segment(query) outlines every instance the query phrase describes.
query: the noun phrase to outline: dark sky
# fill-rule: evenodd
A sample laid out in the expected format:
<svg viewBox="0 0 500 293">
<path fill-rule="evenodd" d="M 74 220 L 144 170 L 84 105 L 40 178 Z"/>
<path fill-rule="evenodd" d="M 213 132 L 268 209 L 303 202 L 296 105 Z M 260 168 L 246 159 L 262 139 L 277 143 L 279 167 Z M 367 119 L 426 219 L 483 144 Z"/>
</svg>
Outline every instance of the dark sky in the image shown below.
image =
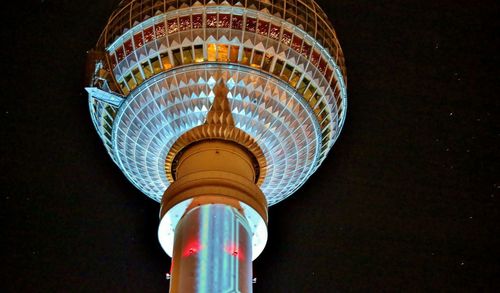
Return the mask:
<svg viewBox="0 0 500 293">
<path fill-rule="evenodd" d="M 499 210 L 500 192 L 499 139 L 499 4 L 495 1 L 431 1 L 319 0 L 332 20 L 346 56 L 349 100 L 347 121 L 340 137 L 324 164 L 295 195 L 270 209 L 269 242 L 262 255 L 254 262 L 255 292 L 499 292 Z M 94 45 L 117 1 L 44 0 L 27 2 L 3 11 L 1 62 L 2 66 L 0 115 L 2 251 L 1 292 L 167 292 L 168 284 L 164 277 L 170 266 L 170 260 L 159 246 L 156 235 L 159 205 L 142 194 L 129 183 L 108 156 L 91 123 L 83 81 L 86 51 Z"/>
</svg>

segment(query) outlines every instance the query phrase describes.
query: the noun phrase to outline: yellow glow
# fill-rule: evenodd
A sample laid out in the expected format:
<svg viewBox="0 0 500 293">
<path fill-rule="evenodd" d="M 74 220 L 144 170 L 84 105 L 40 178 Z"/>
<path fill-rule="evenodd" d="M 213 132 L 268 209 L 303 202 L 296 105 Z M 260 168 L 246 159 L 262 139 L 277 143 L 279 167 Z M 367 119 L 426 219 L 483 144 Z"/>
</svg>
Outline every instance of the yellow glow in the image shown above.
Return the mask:
<svg viewBox="0 0 500 293">
<path fill-rule="evenodd" d="M 218 56 L 217 61 L 226 62 L 228 62 L 229 61 L 228 56 L 228 46 L 226 45 L 219 45 L 217 46 L 218 50 Z"/>
<path fill-rule="evenodd" d="M 214 44 L 208 44 L 207 47 L 207 55 L 208 61 L 216 61 L 216 45 Z"/>
</svg>

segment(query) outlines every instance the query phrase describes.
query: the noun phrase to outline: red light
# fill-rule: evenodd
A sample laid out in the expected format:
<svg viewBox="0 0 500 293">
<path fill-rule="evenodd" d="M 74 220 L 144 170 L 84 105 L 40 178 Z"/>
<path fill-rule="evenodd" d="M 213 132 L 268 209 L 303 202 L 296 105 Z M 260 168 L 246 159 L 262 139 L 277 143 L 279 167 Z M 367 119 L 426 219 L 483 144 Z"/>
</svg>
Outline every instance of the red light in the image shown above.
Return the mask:
<svg viewBox="0 0 500 293">
<path fill-rule="evenodd" d="M 244 260 L 245 256 L 242 250 L 240 250 L 238 246 L 234 244 L 228 244 L 230 245 L 226 245 L 224 250 L 229 254 L 239 259 L 240 260 Z"/>
<path fill-rule="evenodd" d="M 183 257 L 188 257 L 194 254 L 195 254 L 202 249 L 202 247 L 199 242 L 195 241 L 190 241 L 185 247 L 183 251 Z"/>
</svg>

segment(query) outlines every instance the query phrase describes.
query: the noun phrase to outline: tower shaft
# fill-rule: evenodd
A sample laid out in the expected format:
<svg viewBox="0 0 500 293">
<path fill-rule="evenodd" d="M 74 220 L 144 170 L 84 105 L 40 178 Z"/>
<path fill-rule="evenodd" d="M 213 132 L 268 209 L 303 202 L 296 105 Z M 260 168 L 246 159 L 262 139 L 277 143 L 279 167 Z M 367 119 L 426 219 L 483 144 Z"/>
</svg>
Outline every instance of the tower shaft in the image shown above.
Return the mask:
<svg viewBox="0 0 500 293">
<path fill-rule="evenodd" d="M 176 181 L 166 190 L 162 203 L 162 211 L 187 198 L 191 200 L 175 229 L 171 286 L 171 292 L 251 292 L 252 266 L 252 231 L 241 203 L 258 208 L 265 205 L 265 200 L 255 183 L 256 175 L 251 155 L 243 148 L 234 142 L 219 140 L 205 140 L 188 147 L 179 157 L 176 172 Z"/>
</svg>

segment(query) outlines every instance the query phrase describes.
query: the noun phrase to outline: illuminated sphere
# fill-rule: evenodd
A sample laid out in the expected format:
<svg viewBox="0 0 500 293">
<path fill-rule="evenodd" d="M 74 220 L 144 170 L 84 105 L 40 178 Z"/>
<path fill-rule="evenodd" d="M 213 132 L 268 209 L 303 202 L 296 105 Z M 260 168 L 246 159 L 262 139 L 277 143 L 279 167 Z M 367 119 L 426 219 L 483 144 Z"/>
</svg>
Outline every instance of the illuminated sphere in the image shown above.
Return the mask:
<svg viewBox="0 0 500 293">
<path fill-rule="evenodd" d="M 250 1 L 167 0 L 159 1 L 129 0 L 122 2 L 109 19 L 97 45 L 103 51 L 94 53 L 98 56 L 93 82 L 93 89 L 89 89 L 89 105 L 93 122 L 111 157 L 131 182 L 150 198 L 159 201 L 173 179 L 165 160 L 171 148 L 180 136 L 193 128 L 203 124 L 214 99 L 214 86 L 220 82 L 229 89 L 228 97 L 235 125 L 256 140 L 265 158 L 259 183 L 269 205 L 279 202 L 297 190 L 320 165 L 338 137 L 346 115 L 346 78 L 343 54 L 333 29 L 325 14 L 313 0 Z"/>
</svg>

